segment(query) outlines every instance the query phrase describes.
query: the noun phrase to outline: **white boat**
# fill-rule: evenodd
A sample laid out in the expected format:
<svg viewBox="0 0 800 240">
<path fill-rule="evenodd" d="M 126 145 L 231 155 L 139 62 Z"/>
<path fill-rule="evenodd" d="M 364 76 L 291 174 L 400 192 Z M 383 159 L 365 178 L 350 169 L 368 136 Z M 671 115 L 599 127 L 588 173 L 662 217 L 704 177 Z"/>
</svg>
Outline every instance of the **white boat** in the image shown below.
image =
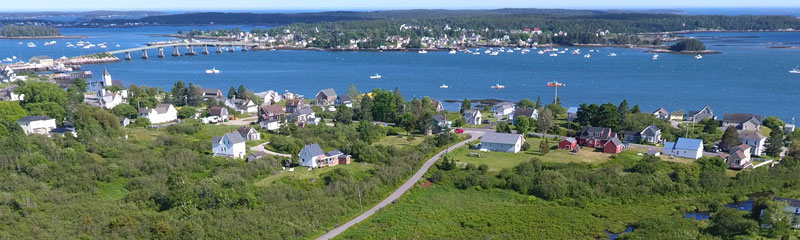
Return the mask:
<svg viewBox="0 0 800 240">
<path fill-rule="evenodd" d="M 617 55 L 616 53 L 611 53 L 607 56 L 614 57 L 618 56 Z"/>
<path fill-rule="evenodd" d="M 220 72 L 221 71 L 215 68 L 211 68 L 213 69 L 207 69 L 206 68 L 205 73 L 210 74 L 219 74 Z"/>
<path fill-rule="evenodd" d="M 485 52 L 484 50 L 484 53 L 489 54 L 493 51 L 490 50 L 486 50 Z"/>
<path fill-rule="evenodd" d="M 458 52 L 454 49 L 452 50 L 450 50 L 449 53 L 450 54 L 452 55 L 457 53 Z"/>
<path fill-rule="evenodd" d="M 490 55 L 492 56 L 496 56 L 500 53 L 498 52 L 491 52 Z"/>
<path fill-rule="evenodd" d="M 586 54 L 585 53 L 584 58 L 589 58 L 592 56 L 590 54 Z"/>
<path fill-rule="evenodd" d="M 558 51 L 559 54 L 563 54 L 566 52 L 564 51 Z"/>
<path fill-rule="evenodd" d="M 419 54 L 427 54 L 427 51 L 423 49 L 423 50 L 418 51 Z"/>
<path fill-rule="evenodd" d="M 508 50 L 505 52 L 509 53 L 513 53 L 515 51 L 511 50 Z"/>
<path fill-rule="evenodd" d="M 800 66 L 798 66 L 793 69 L 789 71 L 789 73 L 798 74 L 800 74 Z"/>
<path fill-rule="evenodd" d="M 699 54 L 694 57 L 697 59 L 702 59 L 703 57 L 703 56 Z"/>
<path fill-rule="evenodd" d="M 659 56 L 659 54 L 654 54 L 652 57 L 653 60 L 657 60 Z"/>
<path fill-rule="evenodd" d="M 120 47 L 120 45 L 118 44 L 116 44 L 115 47 Z"/>
<path fill-rule="evenodd" d="M 376 75 L 372 75 L 371 74 L 370 79 L 380 79 L 383 77 L 379 74 L 374 74 Z"/>
<path fill-rule="evenodd" d="M 32 48 L 37 46 L 35 45 L 37 44 L 35 44 L 31 42 L 30 41 L 27 45 L 27 46 Z"/>
<path fill-rule="evenodd" d="M 492 89 L 504 89 L 505 87 L 505 85 L 502 85 L 498 83 L 496 84 L 491 86 Z"/>
<path fill-rule="evenodd" d="M 17 59 L 17 57 L 16 56 L 12 56 L 12 59 Z"/>
<path fill-rule="evenodd" d="M 14 61 L 10 58 L 6 58 L 1 61 L 9 62 Z"/>
<path fill-rule="evenodd" d="M 556 53 L 552 53 L 550 54 L 549 55 L 549 56 L 554 57 L 558 56 L 558 54 Z"/>
<path fill-rule="evenodd" d="M 545 52 L 541 50 L 537 52 L 537 53 L 541 55 L 545 53 Z"/>
<path fill-rule="evenodd" d="M 475 55 L 479 55 L 482 53 L 478 52 L 474 52 L 471 54 Z"/>
<path fill-rule="evenodd" d="M 18 42 L 18 46 L 19 45 L 25 44 L 22 42 Z"/>
<path fill-rule="evenodd" d="M 449 87 L 449 86 L 445 84 L 443 84 L 439 86 L 439 88 L 444 89 L 450 88 Z"/>
<path fill-rule="evenodd" d="M 523 50 L 521 48 L 517 47 L 512 50 L 518 51 Z"/>
</svg>

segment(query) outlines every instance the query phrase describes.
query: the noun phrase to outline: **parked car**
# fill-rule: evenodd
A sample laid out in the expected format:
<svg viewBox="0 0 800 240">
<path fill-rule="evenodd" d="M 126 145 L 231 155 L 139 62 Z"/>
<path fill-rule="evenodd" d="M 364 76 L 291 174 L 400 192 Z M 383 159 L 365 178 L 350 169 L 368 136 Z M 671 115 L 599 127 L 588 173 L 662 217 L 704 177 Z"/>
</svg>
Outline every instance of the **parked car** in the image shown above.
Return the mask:
<svg viewBox="0 0 800 240">
<path fill-rule="evenodd" d="M 464 133 L 464 130 L 461 128 L 457 128 L 455 132 L 458 134 L 460 134 Z"/>
</svg>

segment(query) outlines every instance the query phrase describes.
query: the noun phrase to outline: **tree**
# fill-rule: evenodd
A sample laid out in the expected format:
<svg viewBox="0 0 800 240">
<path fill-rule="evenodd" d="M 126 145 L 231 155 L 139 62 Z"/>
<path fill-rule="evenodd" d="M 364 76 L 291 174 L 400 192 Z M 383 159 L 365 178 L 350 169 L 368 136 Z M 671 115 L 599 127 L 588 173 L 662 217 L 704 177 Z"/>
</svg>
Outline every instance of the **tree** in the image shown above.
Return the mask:
<svg viewBox="0 0 800 240">
<path fill-rule="evenodd" d="M 191 106 L 182 106 L 178 111 L 178 117 L 182 119 L 185 119 L 193 117 L 197 113 L 197 109 Z"/>
<path fill-rule="evenodd" d="M 72 85 L 76 86 L 78 90 L 79 90 L 83 93 L 88 91 L 88 84 L 85 80 L 81 78 L 78 78 L 74 80 Z"/>
<path fill-rule="evenodd" d="M 204 96 L 204 92 L 202 88 L 202 87 L 189 83 L 189 88 L 187 94 L 187 100 L 189 105 L 194 106 L 198 106 L 202 103 Z"/>
<path fill-rule="evenodd" d="M 642 112 L 641 111 L 641 110 L 638 104 L 637 104 L 631 109 L 631 113 L 637 114 Z"/>
<path fill-rule="evenodd" d="M 511 133 L 511 127 L 508 123 L 504 122 L 499 122 L 496 126 L 496 132 L 501 133 Z"/>
<path fill-rule="evenodd" d="M 568 181 L 566 177 L 559 172 L 552 170 L 543 170 L 536 178 L 536 182 L 534 186 L 534 194 L 545 199 L 549 200 L 553 200 L 561 198 L 566 196 L 569 191 Z"/>
<path fill-rule="evenodd" d="M 701 51 L 706 50 L 706 46 L 701 41 L 694 38 L 687 38 L 689 39 L 684 39 L 670 46 L 669 49 L 673 51 Z"/>
<path fill-rule="evenodd" d="M 536 103 L 526 98 L 525 98 L 518 102 L 517 106 L 521 108 L 532 108 L 530 109 L 536 108 Z"/>
<path fill-rule="evenodd" d="M 715 134 L 719 131 L 719 125 L 720 127 L 719 121 L 714 120 L 709 118 L 710 119 L 704 119 L 699 123 L 703 125 L 703 131 L 704 133 Z"/>
<path fill-rule="evenodd" d="M 541 154 L 543 155 L 549 153 L 550 148 L 548 143 L 546 139 L 542 139 L 540 142 L 539 149 Z"/>
<path fill-rule="evenodd" d="M 532 119 L 528 117 L 524 116 L 517 116 L 514 124 L 517 131 L 517 133 L 525 135 L 529 132 L 532 127 Z"/>
<path fill-rule="evenodd" d="M 58 104 L 54 102 L 38 102 L 34 103 L 30 103 L 23 106 L 28 110 L 29 115 L 41 115 L 43 114 L 50 117 L 56 119 L 56 123 L 60 125 L 66 116 L 66 110 L 63 106 Z"/>
<path fill-rule="evenodd" d="M 774 158 L 779 156 L 782 151 L 783 146 L 783 142 L 784 136 L 783 131 L 772 131 L 769 138 L 767 139 L 765 153 L 767 155 Z"/>
<path fill-rule="evenodd" d="M 614 132 L 618 132 L 620 130 L 619 126 L 619 122 L 620 116 L 617 106 L 611 103 L 607 103 L 600 106 L 598 125 L 601 127 L 611 128 Z"/>
<path fill-rule="evenodd" d="M 173 86 L 171 90 L 172 101 L 174 105 L 180 106 L 184 106 L 187 101 L 186 99 L 188 90 L 183 81 L 179 80 Z"/>
<path fill-rule="evenodd" d="M 741 140 L 739 139 L 739 135 L 736 128 L 733 126 L 729 126 L 725 131 L 720 142 L 720 147 L 724 150 L 729 150 L 732 148 L 741 144 Z"/>
<path fill-rule="evenodd" d="M 552 113 L 550 109 L 546 108 L 542 110 L 542 111 L 539 115 L 536 124 L 536 130 L 541 133 L 546 134 L 547 134 L 548 131 L 552 126 L 554 118 Z"/>
<path fill-rule="evenodd" d="M 228 99 L 232 99 L 236 97 L 237 95 L 236 89 L 234 87 L 230 87 L 228 91 L 227 96 Z"/>
<path fill-rule="evenodd" d="M 247 97 L 247 90 L 244 86 L 240 84 L 236 93 L 236 98 L 241 99 L 246 99 Z"/>
<path fill-rule="evenodd" d="M 461 115 L 462 114 L 467 110 L 471 109 L 472 107 L 471 101 L 469 99 L 465 98 L 462 102 L 460 110 Z"/>
<path fill-rule="evenodd" d="M 618 109 L 619 115 L 623 117 L 629 113 L 630 111 L 629 106 L 627 100 L 624 100 L 619 104 Z"/>
<path fill-rule="evenodd" d="M 334 118 L 336 122 L 346 124 L 350 124 L 352 121 L 354 116 L 354 112 L 352 108 L 346 107 L 341 107 L 337 108 L 336 113 Z"/>
<path fill-rule="evenodd" d="M 348 96 L 350 97 L 351 101 L 355 101 L 360 97 L 360 93 L 354 84 L 351 83 L 347 93 Z"/>
<path fill-rule="evenodd" d="M 541 101 L 541 97 L 539 96 L 537 96 L 536 104 L 535 105 L 535 109 L 541 109 L 543 106 Z"/>
<path fill-rule="evenodd" d="M 785 239 L 783 237 L 788 235 L 794 215 L 790 212 L 786 212 L 785 208 L 788 207 L 788 203 L 784 201 L 768 201 L 766 207 L 760 217 L 760 223 L 766 225 L 770 226 L 770 233 L 771 237 L 781 237 L 781 239 Z"/>
<path fill-rule="evenodd" d="M 722 208 L 711 217 L 711 222 L 707 230 L 712 234 L 716 236 L 719 236 L 725 239 L 731 239 L 736 236 L 743 235 L 750 235 L 758 229 L 757 223 L 755 221 L 744 218 L 741 212 L 735 209 L 727 208 Z"/>
<path fill-rule="evenodd" d="M 0 101 L 0 121 L 15 122 L 20 119 L 28 115 L 28 113 L 22 108 L 18 102 L 12 101 Z"/>
<path fill-rule="evenodd" d="M 56 104 L 60 106 L 65 106 L 68 100 L 67 93 L 61 89 L 58 85 L 48 82 L 38 82 L 32 81 L 26 83 L 15 90 L 15 93 L 20 94 L 24 94 L 25 98 L 21 102 L 23 106 L 30 103 L 36 103 L 51 102 Z"/>
<path fill-rule="evenodd" d="M 778 118 L 774 116 L 769 116 L 763 120 L 763 126 L 770 128 L 773 131 L 783 131 L 783 127 L 786 126 L 784 122 Z"/>
<path fill-rule="evenodd" d="M 129 118 L 134 117 L 138 113 L 137 109 L 130 105 L 125 103 L 122 103 L 113 108 L 112 111 L 114 114 L 120 117 L 125 117 Z"/>
</svg>

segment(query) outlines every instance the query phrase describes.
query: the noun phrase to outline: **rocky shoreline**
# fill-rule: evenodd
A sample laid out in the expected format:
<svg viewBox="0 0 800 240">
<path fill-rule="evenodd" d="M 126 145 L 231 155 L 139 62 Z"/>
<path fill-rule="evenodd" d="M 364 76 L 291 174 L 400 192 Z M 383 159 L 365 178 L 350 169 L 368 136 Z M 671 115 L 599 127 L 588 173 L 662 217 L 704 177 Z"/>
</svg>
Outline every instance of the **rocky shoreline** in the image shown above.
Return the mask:
<svg viewBox="0 0 800 240">
<path fill-rule="evenodd" d="M 22 40 L 29 39 L 33 40 L 50 39 L 83 39 L 88 38 L 88 36 L 78 35 L 65 35 L 63 36 L 41 36 L 21 37 L 12 37 L 0 36 L 0 39 L 18 39 Z"/>
</svg>

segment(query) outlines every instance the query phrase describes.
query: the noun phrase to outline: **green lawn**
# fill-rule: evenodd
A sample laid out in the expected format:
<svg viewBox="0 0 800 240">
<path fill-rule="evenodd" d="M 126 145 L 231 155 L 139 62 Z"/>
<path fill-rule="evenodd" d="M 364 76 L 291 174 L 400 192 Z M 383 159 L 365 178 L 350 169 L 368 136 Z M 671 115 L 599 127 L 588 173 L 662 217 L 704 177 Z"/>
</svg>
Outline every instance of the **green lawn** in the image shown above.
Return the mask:
<svg viewBox="0 0 800 240">
<path fill-rule="evenodd" d="M 319 168 L 309 171 L 307 167 L 295 167 L 293 172 L 289 172 L 288 167 L 287 169 L 269 176 L 256 182 L 254 185 L 262 187 L 267 186 L 280 179 L 295 180 L 307 180 L 316 179 L 316 181 L 321 181 L 320 176 L 327 172 L 340 168 L 347 169 L 355 176 L 362 175 L 375 168 L 372 164 L 359 162 L 352 162 L 351 164 L 345 165 L 339 165 L 331 167 Z"/>
<path fill-rule="evenodd" d="M 122 198 L 130 192 L 124 188 L 128 181 L 129 180 L 125 178 L 121 177 L 109 183 L 102 182 L 98 182 L 98 190 L 96 193 L 97 196 L 104 199 L 117 200 Z"/>
<path fill-rule="evenodd" d="M 406 146 L 417 145 L 424 141 L 425 136 L 414 134 L 416 135 L 412 135 L 413 139 L 403 135 L 395 136 L 387 136 L 382 138 L 377 142 L 373 143 L 373 145 L 400 146 Z"/>
</svg>

